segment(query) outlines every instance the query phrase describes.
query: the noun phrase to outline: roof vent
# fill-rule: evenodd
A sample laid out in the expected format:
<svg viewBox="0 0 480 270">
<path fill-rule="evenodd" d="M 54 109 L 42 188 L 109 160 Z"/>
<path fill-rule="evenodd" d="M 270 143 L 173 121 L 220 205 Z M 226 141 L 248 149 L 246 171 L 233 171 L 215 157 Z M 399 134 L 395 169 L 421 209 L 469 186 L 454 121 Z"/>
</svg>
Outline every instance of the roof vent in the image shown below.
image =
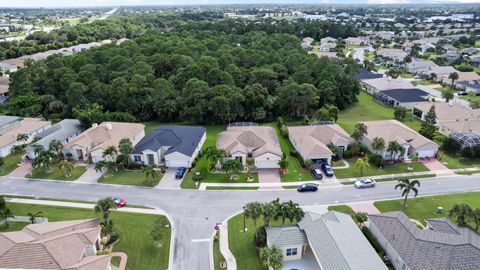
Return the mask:
<svg viewBox="0 0 480 270">
<path fill-rule="evenodd" d="M 112 130 L 112 125 L 109 123 L 108 122 L 105 126 L 107 130 Z"/>
<path fill-rule="evenodd" d="M 97 123 L 93 123 L 92 126 L 92 128 L 97 128 L 98 126 L 98 124 Z"/>
</svg>

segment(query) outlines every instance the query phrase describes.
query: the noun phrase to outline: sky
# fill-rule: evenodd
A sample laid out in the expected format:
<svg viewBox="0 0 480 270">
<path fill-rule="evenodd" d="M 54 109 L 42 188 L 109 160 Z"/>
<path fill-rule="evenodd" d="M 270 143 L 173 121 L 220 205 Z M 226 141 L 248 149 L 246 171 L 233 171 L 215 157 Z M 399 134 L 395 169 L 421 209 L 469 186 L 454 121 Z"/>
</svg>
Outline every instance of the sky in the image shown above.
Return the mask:
<svg viewBox="0 0 480 270">
<path fill-rule="evenodd" d="M 80 1 L 70 0 L 0 0 L 0 7 L 63 7 L 98 6 L 143 5 L 184 5 L 207 4 L 246 4 L 263 3 L 286 4 L 312 4 L 317 3 L 338 4 L 342 3 L 355 4 L 413 4 L 442 3 L 480 3 L 480 0 L 165 0 L 161 1 L 149 0 L 84 0 Z"/>
</svg>

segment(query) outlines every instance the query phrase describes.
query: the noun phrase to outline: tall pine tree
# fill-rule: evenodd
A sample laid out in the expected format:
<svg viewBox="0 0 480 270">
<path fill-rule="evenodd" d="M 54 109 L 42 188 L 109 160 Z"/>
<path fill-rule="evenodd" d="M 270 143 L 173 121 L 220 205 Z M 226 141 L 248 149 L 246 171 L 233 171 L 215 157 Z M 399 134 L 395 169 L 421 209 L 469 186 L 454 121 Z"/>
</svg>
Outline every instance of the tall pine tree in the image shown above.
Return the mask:
<svg viewBox="0 0 480 270">
<path fill-rule="evenodd" d="M 422 121 L 421 127 L 419 131 L 420 134 L 429 139 L 433 139 L 434 138 L 437 131 L 436 120 L 436 116 L 435 107 L 433 104 L 430 109 L 426 115 L 423 122 Z"/>
</svg>

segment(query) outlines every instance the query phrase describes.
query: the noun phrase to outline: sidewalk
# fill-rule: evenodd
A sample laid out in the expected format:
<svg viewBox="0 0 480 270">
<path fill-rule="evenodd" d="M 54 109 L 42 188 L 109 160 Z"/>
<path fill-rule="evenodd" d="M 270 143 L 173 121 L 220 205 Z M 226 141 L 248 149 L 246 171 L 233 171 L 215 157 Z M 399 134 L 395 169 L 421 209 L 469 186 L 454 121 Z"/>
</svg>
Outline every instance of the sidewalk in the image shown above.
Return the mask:
<svg viewBox="0 0 480 270">
<path fill-rule="evenodd" d="M 122 252 L 112 252 L 111 255 L 113 257 L 118 257 L 120 258 L 120 262 L 118 268 L 115 268 L 119 270 L 124 270 L 126 269 L 127 259 L 127 254 L 126 254 Z"/>
<path fill-rule="evenodd" d="M 224 257 L 227 264 L 227 270 L 235 270 L 237 269 L 236 260 L 234 256 L 231 252 L 229 248 L 228 227 L 228 221 L 223 224 L 220 227 L 219 233 L 220 237 L 220 251 L 223 256 Z"/>
</svg>

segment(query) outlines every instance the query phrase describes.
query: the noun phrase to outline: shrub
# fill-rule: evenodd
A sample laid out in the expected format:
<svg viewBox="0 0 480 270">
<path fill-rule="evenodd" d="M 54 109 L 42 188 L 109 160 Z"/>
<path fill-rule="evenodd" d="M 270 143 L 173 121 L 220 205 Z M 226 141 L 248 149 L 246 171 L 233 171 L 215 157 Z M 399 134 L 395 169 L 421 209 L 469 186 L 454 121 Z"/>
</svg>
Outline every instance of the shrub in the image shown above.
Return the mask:
<svg viewBox="0 0 480 270">
<path fill-rule="evenodd" d="M 474 68 L 472 66 L 463 64 L 458 66 L 455 68 L 459 71 L 464 72 L 473 72 L 474 70 Z"/>
<path fill-rule="evenodd" d="M 385 161 L 383 157 L 379 155 L 373 154 L 371 155 L 369 155 L 368 159 L 370 164 L 372 164 L 376 166 L 378 168 L 383 167 L 385 165 Z"/>
<path fill-rule="evenodd" d="M 452 138 L 446 138 L 443 142 L 443 149 L 446 153 L 453 154 L 458 154 L 461 150 L 461 145 L 459 142 Z"/>
<path fill-rule="evenodd" d="M 4 163 L 4 158 L 2 157 L 0 157 L 0 165 L 1 167 Z"/>
<path fill-rule="evenodd" d="M 288 128 L 284 125 L 282 125 L 280 129 L 280 132 L 283 137 L 288 137 Z"/>
<path fill-rule="evenodd" d="M 264 224 L 263 226 L 259 227 L 258 230 L 258 237 L 255 238 L 255 241 L 257 248 L 261 248 L 266 247 L 267 243 L 267 236 Z"/>
<path fill-rule="evenodd" d="M 203 176 L 200 172 L 195 173 L 192 177 L 192 180 L 195 181 L 202 181 L 204 177 Z"/>
<path fill-rule="evenodd" d="M 305 161 L 304 160 L 303 164 L 305 168 L 310 169 L 310 167 L 311 167 L 313 163 L 312 160 L 309 159 Z"/>
<path fill-rule="evenodd" d="M 361 230 L 364 235 L 370 243 L 372 246 L 381 257 L 383 257 L 385 254 L 383 247 L 380 245 L 375 237 L 370 231 L 367 227 L 363 227 Z"/>
<path fill-rule="evenodd" d="M 280 128 L 285 125 L 285 122 L 283 118 L 282 117 L 278 117 L 277 120 L 277 127 Z"/>
<path fill-rule="evenodd" d="M 474 158 L 475 156 L 475 152 L 472 147 L 467 147 L 463 149 L 462 148 L 461 155 L 464 157 L 470 158 Z"/>
<path fill-rule="evenodd" d="M 118 233 L 114 232 L 113 232 L 110 237 L 106 243 L 107 247 L 108 246 L 114 243 L 119 240 L 120 237 Z"/>
<path fill-rule="evenodd" d="M 105 249 L 101 250 L 97 251 L 97 253 L 95 254 L 100 255 L 106 255 L 111 253 L 112 252 L 108 249 Z"/>
</svg>

